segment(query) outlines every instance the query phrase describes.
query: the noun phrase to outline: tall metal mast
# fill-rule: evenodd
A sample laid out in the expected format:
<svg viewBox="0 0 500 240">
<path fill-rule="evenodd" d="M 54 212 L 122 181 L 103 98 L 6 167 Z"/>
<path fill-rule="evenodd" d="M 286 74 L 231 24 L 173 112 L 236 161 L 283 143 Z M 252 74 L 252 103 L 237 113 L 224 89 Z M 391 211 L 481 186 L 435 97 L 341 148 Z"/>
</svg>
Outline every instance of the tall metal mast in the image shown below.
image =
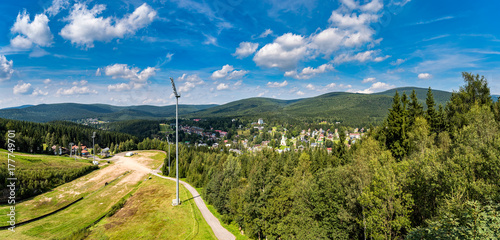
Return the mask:
<svg viewBox="0 0 500 240">
<path fill-rule="evenodd" d="M 95 159 L 96 150 L 95 149 L 95 143 L 94 139 L 95 139 L 96 132 L 93 132 L 93 137 L 92 135 L 93 143 L 93 164 L 96 165 L 97 165 Z"/>
<path fill-rule="evenodd" d="M 179 170 L 178 151 L 179 153 L 178 146 L 178 103 L 180 96 L 177 92 L 173 78 L 170 78 L 173 90 L 173 92 L 176 98 L 176 198 L 173 202 L 173 205 L 176 206 L 176 205 L 180 205 L 179 192 Z"/>
<path fill-rule="evenodd" d="M 170 175 L 170 144 L 168 135 L 167 135 L 168 151 L 168 175 Z"/>
</svg>

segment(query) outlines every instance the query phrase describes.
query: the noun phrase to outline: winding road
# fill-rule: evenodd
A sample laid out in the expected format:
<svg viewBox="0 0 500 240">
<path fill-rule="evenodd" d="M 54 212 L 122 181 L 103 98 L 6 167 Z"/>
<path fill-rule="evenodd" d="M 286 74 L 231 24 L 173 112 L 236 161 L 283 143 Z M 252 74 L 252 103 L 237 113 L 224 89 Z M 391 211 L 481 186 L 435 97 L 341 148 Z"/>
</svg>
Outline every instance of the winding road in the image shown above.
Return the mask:
<svg viewBox="0 0 500 240">
<path fill-rule="evenodd" d="M 219 221 L 208 209 L 200 195 L 194 187 L 185 182 L 180 180 L 179 182 L 190 192 L 197 206 L 205 220 L 209 224 L 218 240 L 236 240 L 235 236 L 222 226 Z M 177 180 L 174 178 L 163 176 L 159 174 L 160 172 L 161 166 L 157 169 L 153 170 L 143 165 L 138 162 L 133 158 L 125 157 L 124 154 L 126 153 L 121 153 L 114 156 L 111 160 L 115 160 L 117 164 L 121 165 L 122 164 L 132 169 L 143 172 L 147 172 L 158 177 L 175 181 Z"/>
</svg>

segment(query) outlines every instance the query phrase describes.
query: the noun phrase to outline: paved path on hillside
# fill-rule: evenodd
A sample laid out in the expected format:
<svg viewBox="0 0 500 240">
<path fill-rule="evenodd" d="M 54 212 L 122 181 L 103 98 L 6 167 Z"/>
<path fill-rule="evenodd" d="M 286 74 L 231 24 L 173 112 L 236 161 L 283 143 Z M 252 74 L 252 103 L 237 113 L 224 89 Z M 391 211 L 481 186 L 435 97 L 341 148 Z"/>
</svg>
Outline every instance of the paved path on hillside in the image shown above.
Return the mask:
<svg viewBox="0 0 500 240">
<path fill-rule="evenodd" d="M 220 240 L 236 240 L 235 236 L 222 226 L 219 221 L 208 209 L 200 195 L 194 187 L 183 181 L 179 180 L 179 181 L 191 194 L 196 204 L 202 215 L 206 221 L 212 229 L 216 237 Z M 162 178 L 171 180 L 176 182 L 176 179 L 174 178 L 163 176 L 159 174 L 160 172 L 161 166 L 154 170 L 147 168 L 134 160 L 134 158 L 130 158 L 122 156 L 121 154 L 116 157 L 129 166 L 140 171 L 147 169 L 154 175 Z"/>
<path fill-rule="evenodd" d="M 208 209 L 200 195 L 194 187 L 183 181 L 179 180 L 180 183 L 191 193 L 196 204 L 203 216 L 206 221 L 212 229 L 216 237 L 220 240 L 236 240 L 235 236 L 222 226 L 219 221 Z M 174 181 L 177 180 L 174 178 L 168 177 L 160 175 L 155 171 L 151 173 L 156 176 Z"/>
</svg>

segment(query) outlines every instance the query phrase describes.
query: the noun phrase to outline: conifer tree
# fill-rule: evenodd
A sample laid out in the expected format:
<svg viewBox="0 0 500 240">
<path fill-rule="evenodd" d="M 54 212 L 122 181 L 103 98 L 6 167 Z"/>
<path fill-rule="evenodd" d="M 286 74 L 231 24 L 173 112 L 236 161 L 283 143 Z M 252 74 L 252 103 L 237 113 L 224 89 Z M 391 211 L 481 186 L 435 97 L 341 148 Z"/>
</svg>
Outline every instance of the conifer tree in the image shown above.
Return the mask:
<svg viewBox="0 0 500 240">
<path fill-rule="evenodd" d="M 426 102 L 427 108 L 425 116 L 428 122 L 431 129 L 431 132 L 436 132 L 437 124 L 437 113 L 435 107 L 435 103 L 433 94 L 431 88 L 429 87 L 427 94 Z"/>
<path fill-rule="evenodd" d="M 414 88 L 410 96 L 410 101 L 411 99 L 408 109 L 409 120 L 410 124 L 408 125 L 413 125 L 414 122 L 417 117 L 422 116 L 423 116 L 423 105 L 418 102 L 418 99 L 415 91 Z"/>
<path fill-rule="evenodd" d="M 405 111 L 403 107 L 406 103 L 401 104 L 401 100 L 397 91 L 396 92 L 393 101 L 392 107 L 389 111 L 389 114 L 387 118 L 385 133 L 386 137 L 386 146 L 390 149 L 392 153 L 395 158 L 400 159 L 406 154 L 405 144 L 406 140 L 405 131 Z M 403 101 L 408 102 L 405 93 L 403 96 Z"/>
</svg>

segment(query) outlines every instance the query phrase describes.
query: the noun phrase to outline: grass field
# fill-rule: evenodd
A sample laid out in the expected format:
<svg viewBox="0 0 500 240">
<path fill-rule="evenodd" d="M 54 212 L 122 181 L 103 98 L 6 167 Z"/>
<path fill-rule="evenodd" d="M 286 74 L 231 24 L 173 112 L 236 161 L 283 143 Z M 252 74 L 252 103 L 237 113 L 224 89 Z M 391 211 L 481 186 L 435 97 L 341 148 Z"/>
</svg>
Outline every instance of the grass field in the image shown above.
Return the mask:
<svg viewBox="0 0 500 240">
<path fill-rule="evenodd" d="M 173 181 L 153 176 L 150 180 L 145 181 L 141 186 L 116 214 L 99 222 L 100 223 L 90 229 L 90 234 L 86 239 L 201 239 L 216 239 L 211 229 L 202 216 L 188 191 L 181 185 L 180 199 L 188 199 L 182 205 L 175 207 L 171 206 L 172 201 L 175 197 L 175 182 Z"/>
<path fill-rule="evenodd" d="M 50 239 L 67 237 L 73 233 L 90 225 L 102 216 L 117 202 L 138 184 L 134 181 L 128 181 L 132 174 L 124 175 L 120 180 L 104 186 L 100 185 L 96 191 L 90 193 L 82 200 L 68 208 L 55 214 L 34 222 L 24 225 L 16 227 L 16 232 L 4 231 L 0 232 L 0 239 Z"/>
<path fill-rule="evenodd" d="M 20 153 L 14 152 L 15 157 L 10 157 L 15 160 L 16 168 L 20 170 L 43 169 L 48 167 L 53 168 L 59 168 L 63 169 L 72 168 L 78 168 L 82 166 L 91 165 L 90 160 L 79 159 L 75 160 L 72 158 L 62 156 L 48 155 L 36 154 Z M 8 161 L 8 151 L 4 149 L 0 149 L 0 166 L 6 166 Z"/>
<path fill-rule="evenodd" d="M 110 182 L 127 172 L 124 169 L 123 171 L 106 174 L 106 177 L 101 177 L 101 171 L 95 171 L 91 173 L 58 187 L 49 192 L 42 194 L 30 199 L 20 202 L 16 204 L 16 217 L 18 222 L 25 221 L 48 213 L 63 207 L 81 197 L 84 197 L 102 187 L 106 182 Z M 4 224 L 7 220 L 6 214 L 10 206 L 11 205 L 0 205 L 0 223 Z"/>
<path fill-rule="evenodd" d="M 145 166 L 146 166 L 151 169 L 156 169 L 161 166 L 161 165 L 164 161 L 166 154 L 165 153 L 160 151 L 145 150 L 143 151 L 133 151 L 138 154 L 132 156 L 135 160 Z"/>
<path fill-rule="evenodd" d="M 18 222 L 28 220 L 55 210 L 68 204 L 75 200 L 81 196 L 81 191 L 76 194 L 65 194 L 56 188 L 49 192 L 17 203 L 16 208 L 17 218 Z M 93 165 L 86 160 L 76 160 L 66 157 L 46 155 L 40 155 L 20 153 L 14 153 L 15 157 L 11 158 L 15 160 L 16 171 L 44 171 L 44 172 L 57 170 L 58 171 L 69 171 L 91 165 Z M 0 225 L 6 225 L 7 218 L 6 214 L 10 206 L 10 205 L 2 204 L 4 205 L 0 205 Z M 5 168 L 8 162 L 7 151 L 0 148 L 0 168 Z"/>
</svg>

